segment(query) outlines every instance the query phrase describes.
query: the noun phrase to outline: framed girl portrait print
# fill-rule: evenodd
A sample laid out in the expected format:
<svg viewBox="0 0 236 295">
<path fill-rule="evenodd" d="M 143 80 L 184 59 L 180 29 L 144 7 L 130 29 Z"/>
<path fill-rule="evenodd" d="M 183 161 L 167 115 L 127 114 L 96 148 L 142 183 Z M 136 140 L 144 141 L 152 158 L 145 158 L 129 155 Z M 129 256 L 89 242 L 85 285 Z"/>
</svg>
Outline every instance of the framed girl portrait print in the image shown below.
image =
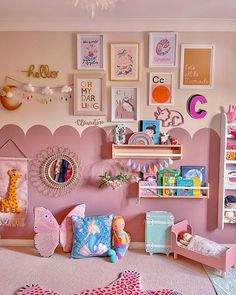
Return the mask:
<svg viewBox="0 0 236 295">
<path fill-rule="evenodd" d="M 135 81 L 139 80 L 139 44 L 137 43 L 112 43 L 110 46 L 110 64 L 111 68 L 110 70 L 111 76 L 111 80 L 122 81 Z"/>
</svg>

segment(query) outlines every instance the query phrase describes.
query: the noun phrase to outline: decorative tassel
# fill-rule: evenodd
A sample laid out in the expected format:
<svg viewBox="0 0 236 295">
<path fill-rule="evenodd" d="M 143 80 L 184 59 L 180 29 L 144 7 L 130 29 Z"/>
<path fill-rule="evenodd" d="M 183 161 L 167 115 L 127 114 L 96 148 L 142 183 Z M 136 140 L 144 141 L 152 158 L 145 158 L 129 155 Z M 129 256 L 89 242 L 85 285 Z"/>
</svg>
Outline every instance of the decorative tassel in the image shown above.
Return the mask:
<svg viewBox="0 0 236 295">
<path fill-rule="evenodd" d="M 146 166 L 144 166 L 146 165 L 142 166 L 141 170 L 139 170 L 143 173 L 146 173 Z"/>
<path fill-rule="evenodd" d="M 139 173 L 141 169 L 141 168 L 140 164 L 138 164 L 134 172 Z"/>
</svg>

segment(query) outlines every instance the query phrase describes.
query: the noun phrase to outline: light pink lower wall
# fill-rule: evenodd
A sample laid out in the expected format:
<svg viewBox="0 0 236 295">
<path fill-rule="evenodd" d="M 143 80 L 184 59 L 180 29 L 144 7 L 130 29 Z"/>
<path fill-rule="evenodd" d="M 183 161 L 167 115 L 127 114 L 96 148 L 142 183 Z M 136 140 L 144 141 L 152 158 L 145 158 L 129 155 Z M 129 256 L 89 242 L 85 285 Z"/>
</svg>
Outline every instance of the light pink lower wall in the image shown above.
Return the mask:
<svg viewBox="0 0 236 295">
<path fill-rule="evenodd" d="M 47 127 L 37 125 L 30 128 L 25 135 L 21 129 L 15 125 L 6 125 L 0 131 L 0 146 L 9 138 L 14 140 L 29 158 L 34 158 L 38 152 L 47 147 L 56 145 L 67 147 L 78 154 L 81 160 L 81 181 L 74 191 L 64 197 L 52 198 L 43 196 L 29 183 L 29 205 L 26 223 L 24 228 L 18 228 L 0 227 L 1 238 L 22 239 L 32 239 L 34 234 L 33 229 L 33 208 L 37 206 L 43 206 L 51 210 L 60 223 L 66 214 L 75 204 L 86 203 L 86 216 L 107 214 L 112 212 L 124 216 L 126 220 L 126 230 L 131 233 L 132 241 L 144 241 L 145 228 L 144 224 L 145 212 L 151 210 L 162 210 L 171 211 L 174 215 L 176 222 L 184 219 L 188 219 L 195 232 L 215 241 L 225 243 L 236 243 L 235 225 L 227 225 L 223 231 L 217 229 L 218 176 L 219 162 L 219 137 L 216 132 L 211 129 L 201 129 L 191 138 L 189 134 L 185 129 L 179 128 L 172 129 L 171 133 L 183 144 L 184 155 L 183 160 L 175 162 L 171 168 L 177 168 L 181 165 L 203 165 L 207 166 L 208 181 L 210 185 L 210 200 L 204 200 L 174 199 L 142 200 L 137 205 L 137 188 L 135 184 L 124 186 L 116 191 L 109 188 L 97 189 L 99 181 L 98 175 L 110 170 L 114 172 L 127 163 L 127 160 L 117 161 L 110 159 L 111 152 L 112 135 L 108 136 L 102 128 L 96 127 L 88 127 L 80 136 L 75 128 L 68 126 L 63 126 L 57 129 L 53 136 Z M 4 150 L 0 155 L 5 156 L 13 155 L 13 150 Z M 144 164 L 145 160 L 139 162 Z"/>
</svg>

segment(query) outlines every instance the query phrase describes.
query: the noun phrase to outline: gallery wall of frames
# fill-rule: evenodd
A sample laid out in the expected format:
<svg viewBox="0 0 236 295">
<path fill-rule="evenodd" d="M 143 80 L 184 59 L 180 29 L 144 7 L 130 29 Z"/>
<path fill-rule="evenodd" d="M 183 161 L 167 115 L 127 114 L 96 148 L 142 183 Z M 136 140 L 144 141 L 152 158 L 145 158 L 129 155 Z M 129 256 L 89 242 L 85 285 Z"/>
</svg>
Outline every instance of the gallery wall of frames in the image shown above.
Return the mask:
<svg viewBox="0 0 236 295">
<path fill-rule="evenodd" d="M 22 224 L 20 227 L 0 226 L 0 231 L 2 238 L 32 239 L 33 235 L 33 207 L 42 206 L 50 209 L 59 221 L 76 204 L 86 203 L 86 215 L 100 215 L 110 213 L 120 214 L 124 216 L 133 241 L 144 242 L 144 213 L 149 210 L 164 210 L 173 212 L 176 221 L 187 218 L 198 233 L 217 241 L 234 242 L 233 227 L 228 224 L 222 232 L 217 228 L 218 206 L 218 185 L 220 149 L 220 119 L 222 111 L 227 111 L 228 106 L 235 102 L 234 80 L 236 69 L 235 51 L 236 45 L 236 33 L 212 32 L 98 32 L 93 33 L 79 32 L 0 32 L 2 43 L 0 50 L 1 61 L 0 76 L 0 116 L 0 156 L 20 158 L 24 154 L 28 162 L 28 169 L 24 179 L 28 181 L 27 197 L 21 199 L 24 204 L 24 213 L 21 220 L 12 218 L 4 219 L 4 212 L 0 212 L 0 223 Z M 205 166 L 205 176 L 210 185 L 210 198 L 195 200 L 184 199 L 180 200 L 143 200 L 138 202 L 138 191 L 137 178 L 132 181 L 121 180 L 122 184 L 117 190 L 105 185 L 99 188 L 100 181 L 106 172 L 115 179 L 124 177 L 121 171 L 130 177 L 133 172 L 151 173 L 150 170 L 177 169 L 182 166 Z M 158 158 L 147 158 L 134 159 L 129 155 L 124 158 L 112 157 L 112 145 L 117 138 L 117 144 L 127 143 L 133 133 L 143 132 L 144 127 L 150 131 L 148 124 L 154 126 L 159 135 L 168 134 L 168 145 L 181 144 L 181 157 L 174 159 L 169 155 L 165 160 Z M 61 175 L 51 171 L 59 166 L 66 168 L 69 174 Z M 157 135 L 152 138 L 154 144 L 159 144 L 161 139 Z M 61 185 L 54 178 L 63 178 L 65 183 Z"/>
</svg>

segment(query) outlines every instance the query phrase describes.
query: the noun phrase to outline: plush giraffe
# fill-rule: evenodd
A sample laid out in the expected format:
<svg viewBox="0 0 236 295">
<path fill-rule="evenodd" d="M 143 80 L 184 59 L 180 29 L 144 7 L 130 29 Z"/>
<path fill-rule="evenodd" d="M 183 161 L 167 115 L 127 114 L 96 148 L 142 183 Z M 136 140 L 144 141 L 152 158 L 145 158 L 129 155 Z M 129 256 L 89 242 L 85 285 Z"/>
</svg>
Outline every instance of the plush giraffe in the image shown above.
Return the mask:
<svg viewBox="0 0 236 295">
<path fill-rule="evenodd" d="M 19 178 L 22 177 L 22 176 L 19 171 L 15 170 L 17 169 L 12 169 L 7 172 L 9 176 L 9 184 L 7 194 L 8 195 L 4 198 L 0 198 L 0 212 L 7 212 L 20 213 L 19 201 L 18 200 L 17 190 Z"/>
</svg>

